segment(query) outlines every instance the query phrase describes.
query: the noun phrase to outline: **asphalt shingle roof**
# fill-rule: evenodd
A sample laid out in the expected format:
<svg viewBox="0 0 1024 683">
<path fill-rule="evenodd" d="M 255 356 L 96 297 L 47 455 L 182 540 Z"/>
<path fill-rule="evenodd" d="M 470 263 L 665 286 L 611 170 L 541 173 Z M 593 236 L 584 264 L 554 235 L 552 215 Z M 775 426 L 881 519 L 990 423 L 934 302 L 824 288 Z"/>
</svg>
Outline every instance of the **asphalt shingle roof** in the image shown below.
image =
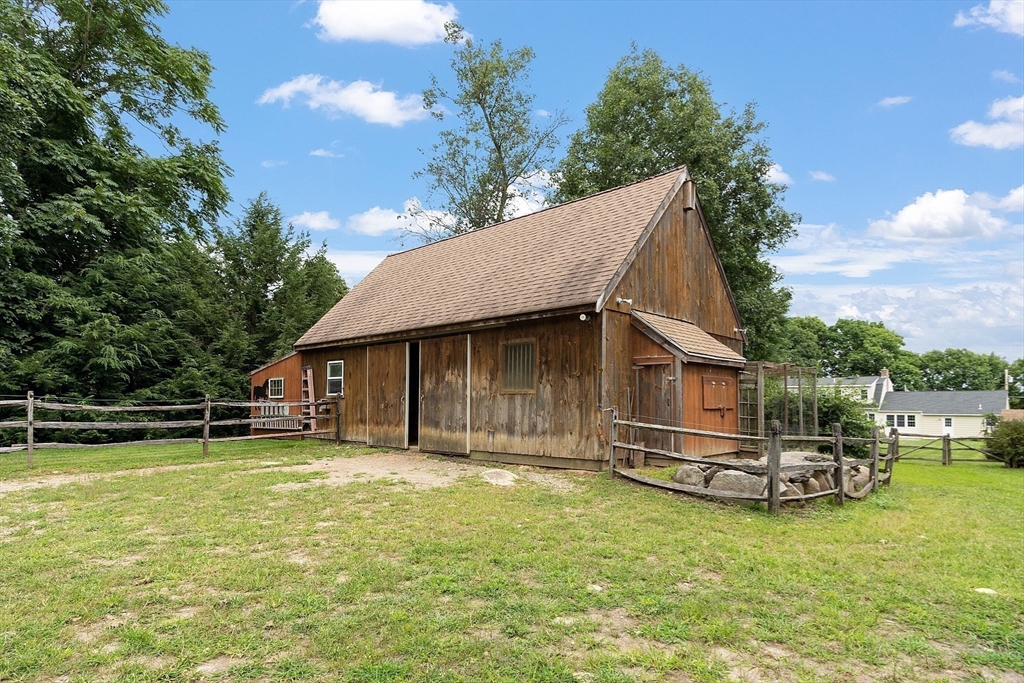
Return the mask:
<svg viewBox="0 0 1024 683">
<path fill-rule="evenodd" d="M 901 391 L 888 393 L 880 410 L 887 412 L 921 412 L 926 414 L 947 415 L 983 415 L 989 413 L 998 413 L 1007 407 L 1007 391 L 1003 390 L 985 391 Z"/>
<path fill-rule="evenodd" d="M 620 266 L 673 187 L 687 171 L 683 168 L 459 236 L 390 255 L 296 342 L 296 348 L 587 305 L 595 305 Z"/>
<path fill-rule="evenodd" d="M 692 323 L 651 313 L 633 310 L 632 314 L 659 332 L 686 354 L 714 359 L 744 362 L 744 357 L 727 346 L 718 341 Z"/>
</svg>

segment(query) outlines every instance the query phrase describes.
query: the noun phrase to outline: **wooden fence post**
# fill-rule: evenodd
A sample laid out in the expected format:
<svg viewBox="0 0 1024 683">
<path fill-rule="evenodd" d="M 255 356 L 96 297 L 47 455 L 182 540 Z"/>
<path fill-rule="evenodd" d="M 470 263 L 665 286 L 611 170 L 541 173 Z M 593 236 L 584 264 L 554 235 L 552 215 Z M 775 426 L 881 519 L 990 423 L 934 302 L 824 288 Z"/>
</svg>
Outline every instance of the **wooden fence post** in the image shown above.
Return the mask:
<svg viewBox="0 0 1024 683">
<path fill-rule="evenodd" d="M 871 460 L 870 469 L 871 488 L 872 492 L 878 491 L 879 461 L 880 449 L 879 434 L 879 430 L 877 426 L 872 428 L 871 433 L 872 442 L 870 446 L 870 452 Z"/>
<path fill-rule="evenodd" d="M 773 420 L 771 424 L 767 458 L 767 465 L 768 471 L 767 476 L 768 498 L 767 505 L 769 514 L 779 514 L 781 505 L 780 476 L 781 452 L 782 448 L 781 433 L 781 426 L 778 420 Z"/>
<path fill-rule="evenodd" d="M 945 466 L 952 464 L 951 443 L 950 435 L 944 434 L 942 438 L 942 460 L 941 464 Z"/>
<path fill-rule="evenodd" d="M 335 433 L 335 441 L 336 445 L 340 446 L 342 441 L 342 398 L 340 394 L 336 394 L 335 415 Z"/>
<path fill-rule="evenodd" d="M 834 495 L 834 503 L 840 506 L 844 504 L 845 494 L 844 461 L 843 452 L 842 429 L 840 423 L 833 423 L 832 427 L 833 443 L 833 459 L 836 466 L 833 472 L 833 477 L 836 491 Z"/>
<path fill-rule="evenodd" d="M 209 394 L 205 395 L 205 397 L 203 428 L 203 457 L 206 458 L 209 454 L 209 438 L 210 424 L 211 402 Z"/>
<path fill-rule="evenodd" d="M 887 452 L 888 460 L 886 469 L 888 476 L 885 483 L 886 486 L 891 485 L 895 463 L 899 456 L 899 432 L 894 426 L 890 431 L 889 435 L 891 440 L 887 447 Z"/>
<path fill-rule="evenodd" d="M 609 474 L 610 478 L 614 479 L 615 461 L 615 447 L 614 445 L 617 440 L 617 408 L 613 406 L 610 410 L 611 420 L 609 434 L 610 435 L 608 448 L 609 454 Z"/>
<path fill-rule="evenodd" d="M 27 394 L 27 404 L 26 408 L 27 414 L 27 435 L 26 439 L 27 445 L 27 465 L 30 469 L 34 467 L 34 392 L 30 390 Z"/>
</svg>

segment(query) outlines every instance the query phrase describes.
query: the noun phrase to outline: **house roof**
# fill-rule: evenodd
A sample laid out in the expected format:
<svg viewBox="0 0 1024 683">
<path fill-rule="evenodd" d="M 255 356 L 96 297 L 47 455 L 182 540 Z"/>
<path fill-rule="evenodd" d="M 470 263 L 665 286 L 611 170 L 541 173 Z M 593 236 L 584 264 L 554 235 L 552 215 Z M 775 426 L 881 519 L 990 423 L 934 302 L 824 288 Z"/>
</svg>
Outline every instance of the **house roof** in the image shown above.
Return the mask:
<svg viewBox="0 0 1024 683">
<path fill-rule="evenodd" d="M 296 342 L 296 348 L 375 337 L 414 330 L 422 330 L 587 306 L 594 308 L 646 229 L 654 225 L 689 174 L 684 167 L 657 176 L 454 237 L 390 255 Z"/>
<path fill-rule="evenodd" d="M 880 411 L 889 411 L 920 412 L 924 414 L 949 415 L 983 415 L 989 413 L 999 413 L 1007 407 L 1008 392 L 1004 390 L 994 390 L 992 391 L 900 391 L 888 393 L 881 407 Z"/>
<path fill-rule="evenodd" d="M 633 310 L 630 314 L 655 332 L 666 342 L 673 346 L 683 354 L 697 360 L 734 363 L 742 365 L 746 362 L 743 356 L 715 339 L 695 325 L 689 322 L 642 311 Z"/>
</svg>

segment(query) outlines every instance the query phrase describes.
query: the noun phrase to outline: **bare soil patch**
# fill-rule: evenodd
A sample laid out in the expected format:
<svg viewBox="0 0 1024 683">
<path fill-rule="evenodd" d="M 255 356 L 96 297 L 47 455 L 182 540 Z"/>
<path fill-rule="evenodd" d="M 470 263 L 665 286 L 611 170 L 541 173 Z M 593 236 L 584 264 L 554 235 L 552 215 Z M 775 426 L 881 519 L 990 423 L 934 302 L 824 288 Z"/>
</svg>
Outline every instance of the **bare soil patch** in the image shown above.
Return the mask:
<svg viewBox="0 0 1024 683">
<path fill-rule="evenodd" d="M 84 484 L 126 476 L 146 476 L 158 473 L 211 467 L 224 464 L 222 461 L 212 462 L 159 466 L 109 472 L 36 476 L 29 479 L 13 481 L 0 481 L 0 495 L 7 493 L 42 488 L 53 488 L 69 484 Z"/>
<path fill-rule="evenodd" d="M 245 660 L 226 656 L 220 656 L 196 666 L 196 671 L 201 674 L 219 674 L 227 672 L 233 667 L 245 664 Z"/>
</svg>

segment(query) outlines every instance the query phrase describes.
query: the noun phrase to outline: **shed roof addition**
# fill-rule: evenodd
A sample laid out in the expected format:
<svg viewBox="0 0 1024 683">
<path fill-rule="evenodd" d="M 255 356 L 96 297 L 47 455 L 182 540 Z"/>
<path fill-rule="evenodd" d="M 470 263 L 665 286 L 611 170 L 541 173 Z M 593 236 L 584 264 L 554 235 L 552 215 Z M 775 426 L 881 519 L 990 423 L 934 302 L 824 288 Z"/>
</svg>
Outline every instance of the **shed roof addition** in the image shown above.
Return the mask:
<svg viewBox="0 0 1024 683">
<path fill-rule="evenodd" d="M 693 323 L 651 313 L 633 310 L 632 316 L 641 322 L 641 326 L 647 331 L 652 332 L 691 360 L 740 365 L 745 365 L 744 357 L 727 346 L 716 340 Z"/>
<path fill-rule="evenodd" d="M 414 330 L 422 330 L 586 306 L 594 307 L 644 231 L 655 222 L 689 174 L 684 167 L 635 183 L 596 194 L 455 237 L 390 255 L 296 342 L 296 348 L 365 339 Z"/>
</svg>

